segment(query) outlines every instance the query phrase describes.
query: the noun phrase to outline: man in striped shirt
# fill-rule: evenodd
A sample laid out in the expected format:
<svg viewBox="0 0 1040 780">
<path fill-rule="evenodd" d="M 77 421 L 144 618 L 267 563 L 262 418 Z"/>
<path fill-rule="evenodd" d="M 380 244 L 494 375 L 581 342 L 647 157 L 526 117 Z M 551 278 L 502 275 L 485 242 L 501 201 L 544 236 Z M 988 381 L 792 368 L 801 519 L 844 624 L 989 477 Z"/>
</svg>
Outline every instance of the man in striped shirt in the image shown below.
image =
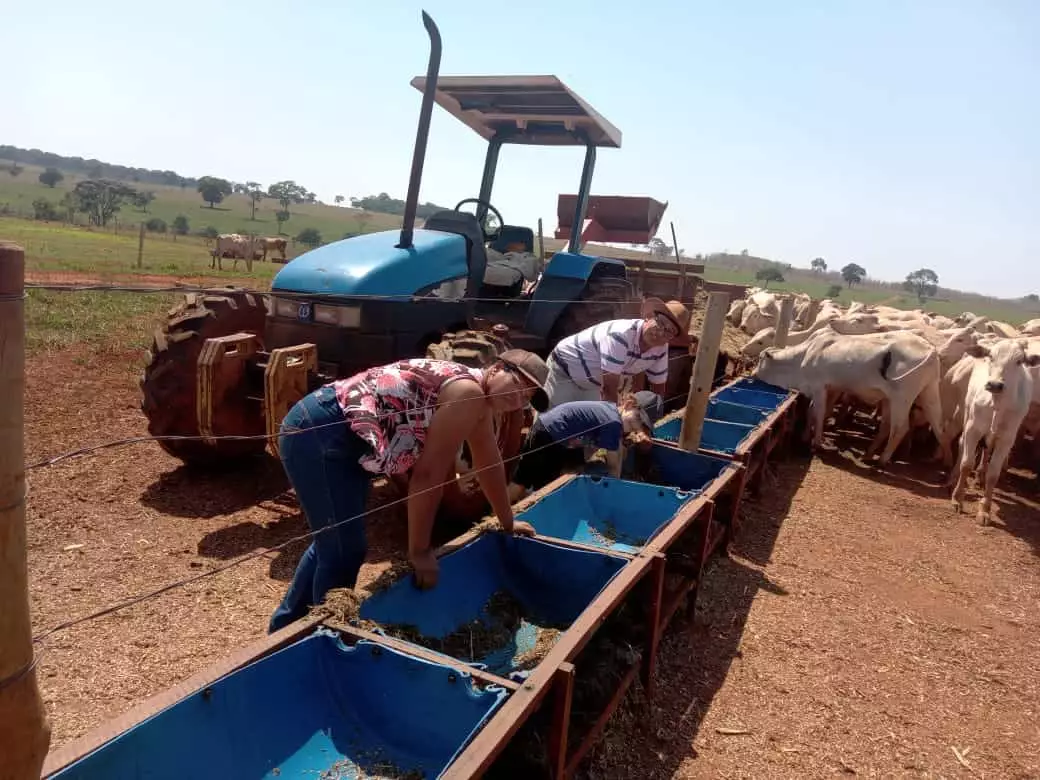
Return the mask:
<svg viewBox="0 0 1040 780">
<path fill-rule="evenodd" d="M 645 318 L 612 320 L 593 326 L 560 341 L 553 350 L 547 362 L 549 375 L 544 387 L 549 397 L 550 408 L 572 401 L 605 400 L 617 404 L 619 387 L 623 376 L 635 376 L 645 371 L 652 391 L 663 396 L 668 372 L 668 342 L 678 335 L 689 318 L 688 310 L 676 300 L 667 304 L 655 297 L 644 302 Z"/>
</svg>

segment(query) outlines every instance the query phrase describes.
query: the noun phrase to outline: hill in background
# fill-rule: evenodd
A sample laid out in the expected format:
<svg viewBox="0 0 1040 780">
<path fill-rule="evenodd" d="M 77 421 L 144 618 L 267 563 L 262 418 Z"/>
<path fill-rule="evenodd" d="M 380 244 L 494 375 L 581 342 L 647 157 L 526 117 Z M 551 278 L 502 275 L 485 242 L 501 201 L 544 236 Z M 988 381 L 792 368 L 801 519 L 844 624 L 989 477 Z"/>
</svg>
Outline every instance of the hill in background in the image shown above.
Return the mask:
<svg viewBox="0 0 1040 780">
<path fill-rule="evenodd" d="M 61 204 L 80 182 L 106 178 L 152 196 L 147 202 L 125 203 L 113 217 L 116 228 L 136 229 L 137 224 L 158 218 L 170 228 L 178 217 L 186 218 L 189 233 L 232 232 L 274 235 L 281 233 L 295 238 L 307 230 L 317 230 L 322 242 L 330 242 L 361 233 L 400 228 L 404 202 L 385 193 L 361 197 L 336 196 L 344 205 L 329 205 L 319 201 L 303 187 L 295 184 L 300 197 L 289 205 L 289 218 L 280 224 L 276 216 L 283 206 L 266 194 L 253 205 L 245 182 L 226 182 L 230 190 L 218 203 L 208 204 L 197 190 L 202 179 L 182 176 L 174 171 L 131 167 L 95 160 L 0 145 L 0 216 L 32 219 L 38 215 L 38 203 L 51 204 L 64 221 L 85 224 L 83 214 L 68 215 Z M 746 251 L 739 253 L 709 253 L 683 257 L 688 262 L 705 264 L 705 278 L 715 281 L 757 285 L 756 274 L 766 269 L 777 269 L 784 282 L 769 282 L 770 289 L 805 292 L 816 297 L 836 297 L 846 302 L 855 299 L 870 303 L 883 302 L 903 308 L 919 307 L 918 298 L 904 290 L 901 282 L 883 282 L 866 277 L 850 289 L 834 266 L 844 265 L 844 261 L 833 261 L 826 271 L 813 271 L 755 256 Z M 951 314 L 969 310 L 1017 322 L 1039 315 L 1040 306 L 1034 296 L 1021 300 L 1007 300 L 939 287 L 925 308 Z M 590 244 L 585 251 L 635 261 L 652 255 L 655 260 L 675 260 L 670 247 L 655 239 L 654 246 L 621 248 Z M 41 175 L 49 168 L 59 171 L 61 179 L 51 186 L 40 182 Z M 443 207 L 430 203 L 420 205 L 418 215 L 420 219 Z M 559 250 L 565 242 L 546 237 L 545 247 Z"/>
</svg>

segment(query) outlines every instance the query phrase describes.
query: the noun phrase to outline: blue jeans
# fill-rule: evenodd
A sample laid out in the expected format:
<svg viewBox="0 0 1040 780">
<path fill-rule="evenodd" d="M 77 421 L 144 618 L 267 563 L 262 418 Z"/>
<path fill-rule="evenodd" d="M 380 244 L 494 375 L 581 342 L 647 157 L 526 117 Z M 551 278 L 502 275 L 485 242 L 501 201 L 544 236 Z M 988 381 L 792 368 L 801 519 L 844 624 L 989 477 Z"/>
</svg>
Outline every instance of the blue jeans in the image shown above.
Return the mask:
<svg viewBox="0 0 1040 780">
<path fill-rule="evenodd" d="M 279 449 L 282 462 L 312 532 L 323 531 L 315 536 L 300 561 L 284 599 L 272 615 L 268 631 L 273 632 L 306 615 L 310 606 L 321 603 L 329 589 L 354 586 L 367 550 L 364 513 L 371 475 L 358 464 L 359 458 L 371 451 L 370 446 L 351 430 L 344 417 L 331 387 L 323 387 L 301 399 L 288 413 L 282 422 Z M 305 429 L 302 433 L 286 435 L 291 429 Z"/>
</svg>

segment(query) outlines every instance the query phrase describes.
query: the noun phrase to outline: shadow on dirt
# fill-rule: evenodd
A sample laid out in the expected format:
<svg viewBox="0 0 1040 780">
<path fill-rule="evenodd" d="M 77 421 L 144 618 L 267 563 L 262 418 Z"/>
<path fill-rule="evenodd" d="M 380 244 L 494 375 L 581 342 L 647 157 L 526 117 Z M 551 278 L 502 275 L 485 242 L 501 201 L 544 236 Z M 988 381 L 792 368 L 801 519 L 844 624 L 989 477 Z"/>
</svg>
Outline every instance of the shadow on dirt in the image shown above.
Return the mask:
<svg viewBox="0 0 1040 780">
<path fill-rule="evenodd" d="M 863 454 L 872 437 L 860 429 L 846 429 L 837 432 L 829 431 L 830 447 L 817 455 L 821 461 L 831 466 L 927 499 L 952 500 L 953 483 L 947 484 L 950 472 L 937 461 L 931 461 L 934 439 L 911 450 L 901 450 L 885 470 L 878 469 L 875 461 L 868 463 L 863 460 Z M 1012 458 L 1009 467 L 1005 469 L 994 495 L 995 517 L 991 524 L 1029 543 L 1036 555 L 1040 556 L 1040 477 L 1022 466 L 1022 458 Z M 962 516 L 973 522 L 982 493 L 981 474 L 976 474 L 969 482 L 965 497 Z"/>
<path fill-rule="evenodd" d="M 672 778 L 685 760 L 697 757 L 693 744 L 709 706 L 726 679 L 733 660 L 741 657 L 740 645 L 751 606 L 760 591 L 786 597 L 787 593 L 755 566 L 768 566 L 783 521 L 810 465 L 811 459 L 797 451 L 775 461 L 776 480 L 765 483 L 757 500 L 746 495 L 742 504 L 743 519 L 740 535 L 731 546 L 731 557 L 717 557 L 709 566 L 698 596 L 694 621 L 682 623 L 678 615 L 668 631 L 661 649 L 655 679 L 655 695 L 649 712 L 624 705 L 579 776 L 599 780 L 629 778 Z"/>
<path fill-rule="evenodd" d="M 284 582 L 291 580 L 299 560 L 311 542 L 307 536 L 311 530 L 292 492 L 283 492 L 273 502 L 285 507 L 282 515 L 275 520 L 262 523 L 250 520 L 236 523 L 207 533 L 198 543 L 198 552 L 200 556 L 222 560 L 229 560 L 260 550 L 269 550 L 269 577 Z M 368 541 L 367 564 L 404 558 L 407 550 L 407 514 L 405 505 L 395 489 L 384 482 L 376 482 L 370 491 L 367 503 L 366 515 L 356 521 L 365 523 Z M 443 529 L 435 529 L 434 539 L 436 543 Z"/>
<path fill-rule="evenodd" d="M 146 488 L 140 499 L 143 504 L 158 511 L 172 516 L 190 518 L 208 518 L 235 513 L 264 501 L 276 501 L 288 507 L 295 506 L 295 501 L 287 493 L 290 487 L 281 463 L 272 456 L 264 456 L 245 463 L 219 469 L 182 466 L 166 473 Z"/>
</svg>

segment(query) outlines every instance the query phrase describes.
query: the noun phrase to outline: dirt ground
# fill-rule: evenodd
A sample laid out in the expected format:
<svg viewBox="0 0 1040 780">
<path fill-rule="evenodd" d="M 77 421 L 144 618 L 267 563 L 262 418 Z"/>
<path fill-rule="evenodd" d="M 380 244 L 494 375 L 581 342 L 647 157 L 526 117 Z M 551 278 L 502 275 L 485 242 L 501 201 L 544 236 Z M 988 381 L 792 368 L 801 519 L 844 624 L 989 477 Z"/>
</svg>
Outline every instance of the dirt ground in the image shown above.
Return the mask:
<svg viewBox="0 0 1040 780">
<path fill-rule="evenodd" d="M 730 559 L 715 563 L 701 594 L 697 619 L 665 639 L 655 701 L 648 714 L 629 709 L 613 726 L 588 771 L 598 778 L 824 777 L 842 773 L 875 776 L 1040 778 L 1040 672 L 1036 664 L 1040 619 L 1040 507 L 1012 474 L 999 494 L 1000 519 L 992 529 L 977 528 L 972 515 L 954 515 L 933 471 L 900 465 L 881 476 L 835 451 L 819 459 L 785 461 L 757 500 L 745 502 L 745 531 Z M 238 556 L 272 547 L 307 531 L 278 464 L 272 460 L 247 473 L 190 474 L 151 442 L 110 450 L 29 473 L 29 551 L 35 631 L 218 566 Z M 298 543 L 218 575 L 52 637 L 46 643 L 40 677 L 57 747 L 262 635 L 303 548 Z M 27 460 L 31 462 L 72 448 L 145 433 L 137 386 L 141 355 L 117 351 L 89 367 L 79 353 L 64 351 L 33 358 L 27 368 Z M 390 511 L 370 519 L 370 552 L 361 583 L 376 577 L 405 547 L 402 516 Z"/>
</svg>

